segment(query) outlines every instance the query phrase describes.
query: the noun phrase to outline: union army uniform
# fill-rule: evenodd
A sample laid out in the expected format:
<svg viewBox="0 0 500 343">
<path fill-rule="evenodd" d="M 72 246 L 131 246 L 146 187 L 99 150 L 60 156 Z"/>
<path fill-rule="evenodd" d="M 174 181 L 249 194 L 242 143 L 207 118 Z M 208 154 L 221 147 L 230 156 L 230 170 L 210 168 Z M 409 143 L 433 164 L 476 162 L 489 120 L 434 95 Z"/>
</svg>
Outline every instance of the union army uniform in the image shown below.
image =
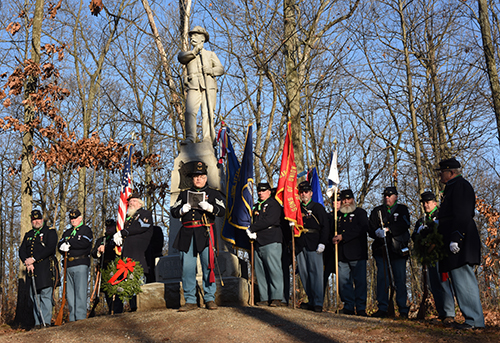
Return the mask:
<svg viewBox="0 0 500 343">
<path fill-rule="evenodd" d="M 67 253 L 67 300 L 70 313 L 69 321 L 74 321 L 86 319 L 87 315 L 87 296 L 88 280 L 90 261 L 90 254 L 92 247 L 93 235 L 92 230 L 81 221 L 76 227 L 72 226 L 64 232 L 58 244 L 59 249 L 63 255 L 66 249 Z M 71 210 L 69 216 L 71 220 L 81 217 L 80 210 Z"/>
<path fill-rule="evenodd" d="M 295 238 L 296 242 L 297 265 L 300 277 L 306 293 L 309 299 L 308 308 L 318 312 L 322 311 L 324 297 L 323 282 L 323 259 L 322 254 L 328 241 L 329 235 L 329 220 L 324 207 L 320 204 L 310 200 L 307 204 L 301 203 L 301 211 L 305 231 L 299 237 Z M 299 193 L 302 192 L 312 191 L 310 184 L 306 180 L 299 185 Z"/>
<path fill-rule="evenodd" d="M 407 256 L 401 246 L 395 246 L 393 238 L 399 238 L 401 242 L 406 241 L 406 246 L 409 239 L 410 216 L 407 206 L 400 204 L 397 201 L 390 207 L 384 204 L 373 209 L 369 218 L 370 227 L 369 232 L 370 237 L 374 238 L 372 245 L 372 252 L 376 262 L 377 268 L 377 291 L 378 311 L 373 315 L 376 317 L 386 317 L 389 303 L 389 289 L 390 285 L 388 264 L 385 256 L 386 254 L 383 236 L 377 235 L 377 229 L 389 228 L 389 230 L 385 233 L 396 290 L 396 302 L 399 309 L 400 316 L 408 318 L 409 309 L 407 302 L 406 273 L 406 266 Z M 395 187 L 386 187 L 383 194 L 386 196 L 397 195 L 397 191 Z M 383 228 L 381 228 L 379 213 L 381 213 L 383 221 Z"/>
<path fill-rule="evenodd" d="M 193 187 L 189 190 L 185 190 L 180 193 L 171 209 L 172 217 L 181 219 L 182 225 L 175 239 L 173 247 L 180 251 L 182 268 L 182 283 L 186 304 L 189 308 L 186 310 L 191 310 L 195 308 L 196 304 L 196 274 L 197 254 L 200 255 L 203 277 L 204 300 L 206 304 L 214 307 L 206 307 L 209 309 L 216 309 L 215 302 L 215 293 L 216 289 L 215 276 L 215 258 L 214 254 L 215 240 L 215 234 L 214 225 L 216 217 L 221 217 L 225 215 L 225 207 L 224 200 L 221 194 L 218 190 L 208 187 L 205 182 L 204 188 L 198 189 Z M 209 209 L 205 210 L 197 207 L 192 208 L 188 201 L 188 191 L 195 192 L 205 192 L 205 197 L 198 205 L 204 204 Z M 198 175 L 206 175 L 206 165 L 200 161 L 191 176 Z M 182 307 L 180 310 L 185 311 Z"/>
<path fill-rule="evenodd" d="M 343 236 L 338 244 L 339 266 L 339 287 L 341 299 L 344 303 L 343 314 L 354 314 L 356 309 L 356 314 L 362 316 L 366 316 L 367 284 L 366 275 L 366 262 L 368 258 L 367 235 L 369 227 L 367 212 L 364 209 L 357 207 L 354 202 L 351 206 L 342 206 L 338 213 L 338 234 Z M 351 190 L 343 190 L 341 193 L 341 199 L 355 199 Z"/>
<path fill-rule="evenodd" d="M 455 304 L 451 282 L 447 277 L 444 282 L 439 270 L 438 261 L 436 261 L 436 265 L 427 265 L 427 274 L 431 290 L 439 317 L 440 319 L 453 318 L 455 317 Z M 438 225 L 439 210 L 437 206 L 428 213 L 425 213 L 425 216 L 417 220 L 412 236 L 412 240 L 415 241 L 419 235 L 421 239 L 425 239 L 432 232 L 434 225 Z M 435 195 L 431 192 L 427 191 L 421 194 L 421 202 L 431 201 L 435 201 Z"/>
<path fill-rule="evenodd" d="M 102 268 L 101 273 L 107 268 L 109 264 L 115 260 L 117 256 L 115 249 L 116 246 L 113 240 L 113 236 L 116 231 L 116 222 L 110 218 L 106 222 L 106 226 L 105 235 L 96 240 L 94 247 L 91 252 L 92 257 L 97 260 L 99 265 L 102 258 Z M 105 296 L 108 307 L 108 313 L 110 314 L 113 307 L 113 313 L 123 313 L 123 304 L 121 300 L 116 296 L 114 302 L 112 297 L 109 297 L 105 292 Z M 102 256 L 98 249 L 102 245 L 104 245 L 104 255 Z M 101 284 L 108 281 L 105 277 L 101 279 Z"/>
<path fill-rule="evenodd" d="M 53 289 L 57 286 L 59 274 L 55 253 L 58 238 L 55 230 L 44 223 L 42 227 L 38 229 L 34 228 L 26 233 L 19 249 L 19 257 L 23 263 L 29 258 L 33 258 L 35 261 L 33 265 L 34 269 L 33 275 L 35 280 L 36 291 L 32 281 L 31 274 L 26 278 L 30 285 L 30 297 L 33 302 L 33 312 L 35 320 L 35 326 L 38 327 L 42 325 L 42 319 L 40 316 L 40 310 L 43 317 L 43 322 L 50 327 L 51 321 L 53 304 L 52 299 Z M 31 214 L 32 221 L 38 219 L 43 219 L 41 212 L 35 209 Z M 35 300 L 34 293 L 39 300 Z"/>
<path fill-rule="evenodd" d="M 255 243 L 255 255 L 254 253 L 255 274 L 258 286 L 260 301 L 257 305 L 261 305 L 280 306 L 283 298 L 283 286 L 282 247 L 283 235 L 281 227 L 282 213 L 282 207 L 274 197 L 270 196 L 263 201 L 257 201 L 252 210 L 253 223 L 248 230 L 251 234 L 256 234 Z M 257 192 L 271 191 L 270 183 L 259 183 L 257 186 Z"/>
<path fill-rule="evenodd" d="M 440 162 L 440 171 L 450 170 L 455 176 L 446 182 L 440 209 L 438 230 L 443 236 L 444 246 L 450 249 L 448 256 L 439 262 L 440 271 L 449 273 L 458 305 L 465 318 L 465 328 L 484 327 L 484 319 L 477 280 L 472 266 L 481 264 L 481 244 L 478 230 L 474 220 L 475 210 L 475 193 L 471 184 L 455 171 L 462 167 L 454 157 Z"/>
</svg>

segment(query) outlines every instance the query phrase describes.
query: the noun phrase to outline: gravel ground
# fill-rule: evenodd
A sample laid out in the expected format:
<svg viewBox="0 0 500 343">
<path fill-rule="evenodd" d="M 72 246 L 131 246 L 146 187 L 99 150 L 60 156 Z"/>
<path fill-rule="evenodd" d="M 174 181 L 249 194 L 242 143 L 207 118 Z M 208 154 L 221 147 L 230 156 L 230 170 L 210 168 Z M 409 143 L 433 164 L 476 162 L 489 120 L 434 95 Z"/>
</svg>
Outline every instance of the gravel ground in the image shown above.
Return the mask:
<svg viewBox="0 0 500 343">
<path fill-rule="evenodd" d="M 252 343 L 261 342 L 337 342 L 348 343 L 375 342 L 442 343 L 446 342 L 481 343 L 500 343 L 500 330 L 498 326 L 490 326 L 482 330 L 460 331 L 440 325 L 436 320 L 430 321 L 401 320 L 369 318 L 341 315 L 329 312 L 317 313 L 300 309 L 261 307 L 220 307 L 216 312 L 203 309 L 181 313 L 173 309 L 168 309 L 145 312 L 128 313 L 111 316 L 102 316 L 41 330 L 18 331 L 3 327 L 3 332 L 0 336 L 0 342 L 66 342 L 92 342 L 107 343 L 124 342 L 247 342 Z"/>
</svg>

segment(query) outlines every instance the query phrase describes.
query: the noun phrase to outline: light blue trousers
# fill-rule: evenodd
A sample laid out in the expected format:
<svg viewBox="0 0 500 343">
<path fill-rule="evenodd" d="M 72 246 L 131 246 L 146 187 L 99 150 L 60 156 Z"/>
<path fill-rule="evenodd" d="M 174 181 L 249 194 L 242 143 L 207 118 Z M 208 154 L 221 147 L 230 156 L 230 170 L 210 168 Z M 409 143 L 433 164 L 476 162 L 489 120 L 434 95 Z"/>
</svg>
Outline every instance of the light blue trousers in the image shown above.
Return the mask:
<svg viewBox="0 0 500 343">
<path fill-rule="evenodd" d="M 197 254 L 193 255 L 194 246 L 194 239 L 192 239 L 188 252 L 180 252 L 180 256 L 182 267 L 182 285 L 184 293 L 185 303 L 196 304 L 196 288 Z M 206 247 L 203 251 L 199 253 L 202 268 L 203 280 L 204 302 L 215 301 L 216 283 L 209 283 L 209 271 L 208 267 L 209 261 L 209 247 Z"/>
<path fill-rule="evenodd" d="M 67 300 L 70 313 L 69 321 L 74 321 L 86 319 L 87 315 L 87 300 L 88 278 L 89 267 L 86 265 L 78 265 L 67 268 Z"/>
<path fill-rule="evenodd" d="M 309 251 L 304 248 L 299 253 L 296 258 L 299 275 L 309 300 L 309 305 L 323 307 L 324 294 L 323 283 L 323 259 L 322 254 L 319 254 L 314 251 Z"/>
</svg>

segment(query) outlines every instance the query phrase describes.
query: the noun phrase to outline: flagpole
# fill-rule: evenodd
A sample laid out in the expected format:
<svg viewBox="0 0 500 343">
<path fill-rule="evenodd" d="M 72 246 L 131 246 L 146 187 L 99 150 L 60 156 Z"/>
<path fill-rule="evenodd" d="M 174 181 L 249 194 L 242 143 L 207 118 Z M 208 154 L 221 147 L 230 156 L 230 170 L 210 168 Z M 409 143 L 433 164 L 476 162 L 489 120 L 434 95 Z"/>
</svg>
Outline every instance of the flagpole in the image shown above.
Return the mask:
<svg viewBox="0 0 500 343">
<path fill-rule="evenodd" d="M 294 226 L 291 226 L 292 234 L 292 281 L 293 291 L 292 293 L 293 309 L 296 309 L 296 268 L 295 249 L 295 243 Z"/>
<path fill-rule="evenodd" d="M 253 306 L 254 306 L 254 281 L 255 277 L 254 274 L 255 270 L 254 265 L 254 241 L 252 240 L 250 240 L 251 248 L 251 290 L 250 305 Z"/>
<path fill-rule="evenodd" d="M 338 244 L 335 244 L 335 270 L 336 277 L 335 275 L 336 285 L 336 313 L 339 314 L 339 284 L 338 263 L 339 265 L 338 256 Z M 337 206 L 338 196 L 338 185 L 336 185 L 334 191 L 334 235 L 337 236 L 338 232 L 338 210 Z M 335 151 L 337 151 L 337 141 L 335 137 L 334 141 Z"/>
</svg>

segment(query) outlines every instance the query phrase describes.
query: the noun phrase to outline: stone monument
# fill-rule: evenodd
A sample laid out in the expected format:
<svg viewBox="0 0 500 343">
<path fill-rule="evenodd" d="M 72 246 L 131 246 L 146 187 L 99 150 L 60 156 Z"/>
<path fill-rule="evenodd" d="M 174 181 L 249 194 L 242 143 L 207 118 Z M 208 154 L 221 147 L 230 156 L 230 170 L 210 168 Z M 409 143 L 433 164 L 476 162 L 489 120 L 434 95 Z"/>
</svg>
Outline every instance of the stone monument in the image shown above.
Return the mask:
<svg viewBox="0 0 500 343">
<path fill-rule="evenodd" d="M 186 137 L 181 143 L 180 154 L 174 159 L 174 168 L 171 179 L 171 195 L 170 206 L 172 206 L 181 191 L 191 187 L 191 179 L 187 175 L 192 168 L 191 164 L 195 161 L 203 161 L 207 166 L 208 186 L 219 190 L 225 195 L 224 173 L 214 154 L 215 136 L 213 112 L 216 101 L 217 85 L 215 77 L 223 74 L 224 70 L 222 65 L 214 52 L 208 51 L 203 48 L 203 43 L 209 41 L 209 35 L 204 28 L 197 26 L 189 31 L 190 41 L 193 46 L 192 50 L 178 53 L 178 61 L 186 66 L 187 76 L 184 82 L 186 89 L 186 110 L 185 114 L 186 122 Z M 170 217 L 169 246 L 168 255 L 160 258 L 155 270 L 157 283 L 144 285 L 143 289 L 144 293 L 139 294 L 138 299 L 139 310 L 165 306 L 176 308 L 184 304 L 181 280 L 182 271 L 179 251 L 173 248 L 173 243 L 182 224 L 179 220 Z M 249 295 L 248 269 L 246 263 L 231 252 L 231 248 L 221 239 L 221 232 L 224 222 L 224 218 L 218 218 L 215 225 L 219 251 L 215 269 L 217 288 L 215 302 L 220 305 L 229 304 L 248 305 Z M 201 282 L 201 268 L 198 261 L 197 283 L 197 296 L 199 305 L 203 302 Z M 197 114 L 201 106 L 203 140 L 197 143 Z"/>
</svg>

